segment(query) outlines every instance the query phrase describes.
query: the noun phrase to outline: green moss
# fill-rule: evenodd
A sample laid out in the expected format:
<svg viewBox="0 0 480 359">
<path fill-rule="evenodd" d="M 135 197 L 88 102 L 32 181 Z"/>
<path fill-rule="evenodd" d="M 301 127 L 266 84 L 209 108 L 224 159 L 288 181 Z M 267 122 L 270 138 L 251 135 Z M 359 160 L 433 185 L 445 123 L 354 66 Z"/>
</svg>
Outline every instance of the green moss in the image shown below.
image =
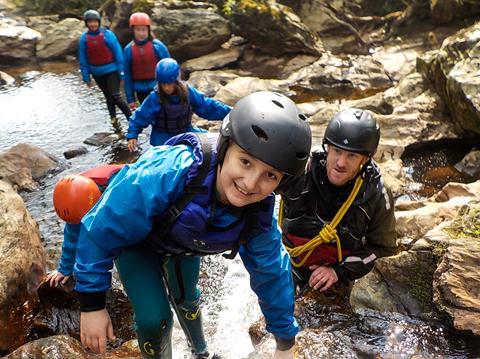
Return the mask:
<svg viewBox="0 0 480 359">
<path fill-rule="evenodd" d="M 137 12 L 143 12 L 149 14 L 147 15 L 152 15 L 152 11 L 155 4 L 154 0 L 136 0 L 133 2 L 132 9 L 132 13 Z"/>
<path fill-rule="evenodd" d="M 444 231 L 454 238 L 463 237 L 467 237 L 480 238 L 480 203 L 473 203 L 475 204 L 466 205 L 461 208 L 456 219 L 452 223 L 449 227 L 445 228 Z"/>
<path fill-rule="evenodd" d="M 433 272 L 425 268 L 419 268 L 410 275 L 407 284 L 409 293 L 420 302 L 424 309 L 428 308 L 431 306 L 433 295 L 432 290 L 432 286 Z M 429 267 L 433 268 L 433 264 Z"/>
<path fill-rule="evenodd" d="M 242 12 L 253 11 L 257 13 L 264 14 L 268 14 L 276 18 L 278 18 L 281 14 L 281 12 L 273 9 L 269 4 L 269 0 L 225 0 L 222 10 L 223 14 L 227 16 L 232 16 L 236 12 Z"/>
</svg>

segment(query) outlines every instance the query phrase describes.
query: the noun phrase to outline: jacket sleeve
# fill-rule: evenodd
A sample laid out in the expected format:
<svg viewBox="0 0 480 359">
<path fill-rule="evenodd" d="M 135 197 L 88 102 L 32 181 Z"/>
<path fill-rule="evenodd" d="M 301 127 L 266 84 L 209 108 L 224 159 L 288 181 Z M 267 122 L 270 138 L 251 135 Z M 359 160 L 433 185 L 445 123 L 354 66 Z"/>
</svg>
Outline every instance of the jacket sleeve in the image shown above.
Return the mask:
<svg viewBox="0 0 480 359">
<path fill-rule="evenodd" d="M 286 347 L 291 347 L 294 343 L 294 339 L 298 331 L 298 325 L 294 317 L 294 287 L 291 272 L 289 257 L 281 243 L 281 235 L 275 218 L 272 218 L 272 225 L 269 231 L 252 238 L 247 243 L 241 247 L 239 252 L 245 266 L 250 275 L 250 284 L 253 291 L 257 294 L 262 312 L 266 320 L 267 326 L 267 330 L 273 334 L 277 341 L 277 345 L 281 342 L 291 343 Z"/>
<path fill-rule="evenodd" d="M 132 73 L 132 56 L 131 45 L 127 44 L 125 48 L 123 53 L 124 57 L 124 70 L 125 76 L 124 81 L 124 85 L 126 97 L 129 104 L 135 102 Z"/>
<path fill-rule="evenodd" d="M 157 115 L 161 109 L 161 105 L 158 99 L 158 94 L 153 90 L 136 111 L 134 111 L 129 121 L 129 125 L 126 137 L 128 139 L 136 139 L 143 130 L 154 122 Z"/>
<path fill-rule="evenodd" d="M 393 196 L 389 188 L 385 187 L 381 180 L 379 183 L 379 192 L 371 221 L 369 222 L 365 237 L 365 246 L 360 250 L 345 258 L 341 264 L 332 266 L 340 280 L 346 282 L 361 278 L 373 269 L 374 262 L 377 258 L 392 255 L 396 252 L 397 247 L 396 240 L 395 220 L 394 211 L 394 203 Z"/>
<path fill-rule="evenodd" d="M 154 48 L 158 59 L 170 58 L 171 56 L 168 49 L 165 44 L 157 39 L 154 39 L 153 42 Z"/>
<path fill-rule="evenodd" d="M 80 68 L 82 76 L 82 80 L 87 83 L 91 80 L 88 59 L 87 54 L 86 33 L 83 33 L 80 38 L 79 43 L 79 50 L 78 48 L 79 56 L 79 60 Z"/>
<path fill-rule="evenodd" d="M 107 29 L 105 30 L 105 34 L 107 41 L 107 42 L 114 56 L 116 64 L 117 64 L 117 70 L 122 81 L 124 78 L 123 52 L 120 44 L 115 34 L 111 31 Z"/>
<path fill-rule="evenodd" d="M 160 146 L 150 149 L 135 163 L 124 167 L 109 185 L 97 204 L 88 212 L 82 220 L 75 265 L 76 289 L 79 294 L 82 311 L 98 310 L 105 307 L 105 293 L 111 285 L 111 270 L 113 266 L 113 259 L 123 247 L 134 244 L 145 238 L 152 228 L 154 218 L 164 212 L 170 204 L 175 202 L 183 191 L 188 168 L 193 163 L 193 156 L 191 148 L 182 144 L 178 146 Z"/>
<path fill-rule="evenodd" d="M 202 93 L 189 85 L 188 86 L 190 103 L 195 114 L 199 116 L 208 120 L 221 120 L 231 111 L 231 107 L 219 101 L 212 98 L 207 97 Z"/>
<path fill-rule="evenodd" d="M 75 261 L 78 239 L 80 231 L 80 224 L 72 224 L 66 223 L 64 229 L 64 237 L 62 247 L 62 252 L 60 260 L 58 267 L 58 271 L 62 274 L 66 276 L 70 276 L 72 274 Z"/>
</svg>

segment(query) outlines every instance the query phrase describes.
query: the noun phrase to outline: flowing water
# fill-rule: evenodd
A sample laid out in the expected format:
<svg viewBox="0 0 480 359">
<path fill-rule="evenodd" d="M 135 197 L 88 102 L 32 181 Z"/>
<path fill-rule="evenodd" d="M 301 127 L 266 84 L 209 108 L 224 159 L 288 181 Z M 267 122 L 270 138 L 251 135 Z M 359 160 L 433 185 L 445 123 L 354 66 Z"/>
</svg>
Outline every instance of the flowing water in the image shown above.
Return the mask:
<svg viewBox="0 0 480 359">
<path fill-rule="evenodd" d="M 0 88 L 0 151 L 5 151 L 17 143 L 31 143 L 62 159 L 65 150 L 82 145 L 88 147 L 88 154 L 68 160 L 62 160 L 60 170 L 44 178 L 38 191 L 22 194 L 32 215 L 37 222 L 46 248 L 48 269 L 54 269 L 60 253 L 63 225 L 53 211 L 51 200 L 53 186 L 60 177 L 70 173 L 76 173 L 101 163 L 132 161 L 135 157 L 126 152 L 125 139 L 115 144 L 102 147 L 86 146 L 82 142 L 96 132 L 113 132 L 117 130 L 110 122 L 102 94 L 96 87 L 89 89 L 82 83 L 75 64 L 63 63 L 45 63 L 37 67 L 8 69 L 9 73 L 17 79 L 16 85 Z M 329 357 L 396 357 L 403 358 L 418 357 L 427 358 L 438 357 L 455 358 L 480 357 L 480 350 L 472 338 L 455 335 L 438 326 L 433 326 L 412 318 L 377 314 L 355 315 L 348 309 L 348 304 L 344 299 L 343 303 L 316 307 L 315 312 L 300 319 L 301 325 L 317 329 L 304 338 L 305 348 L 304 353 L 308 353 L 308 340 L 317 343 L 316 349 L 311 349 L 308 356 L 312 358 Z M 261 358 L 266 356 L 255 352 L 248 333 L 249 326 L 261 316 L 255 295 L 249 288 L 249 278 L 239 258 L 229 262 L 218 255 L 204 259 L 202 267 L 201 284 L 204 294 L 203 298 L 205 330 L 211 349 L 228 358 Z M 174 344 L 175 358 L 190 358 L 180 326 L 176 324 L 174 332 Z M 147 136 L 143 136 L 140 141 L 144 149 L 149 146 L 145 143 Z M 126 120 L 119 124 L 126 130 Z M 318 348 L 318 343 L 326 344 Z"/>
</svg>

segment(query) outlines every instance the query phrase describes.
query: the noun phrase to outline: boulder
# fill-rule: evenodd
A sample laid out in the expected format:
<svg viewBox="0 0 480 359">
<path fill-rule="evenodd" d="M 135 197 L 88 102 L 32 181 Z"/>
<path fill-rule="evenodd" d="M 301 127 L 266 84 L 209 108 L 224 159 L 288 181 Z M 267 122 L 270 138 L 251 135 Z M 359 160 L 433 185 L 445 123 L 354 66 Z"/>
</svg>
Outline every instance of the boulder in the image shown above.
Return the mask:
<svg viewBox="0 0 480 359">
<path fill-rule="evenodd" d="M 2 26 L 0 29 L 0 58 L 2 61 L 17 60 L 30 60 L 35 57 L 36 51 L 36 44 L 41 38 L 41 34 L 34 30 L 25 26 Z"/>
<path fill-rule="evenodd" d="M 477 76 L 479 67 L 480 47 L 480 22 L 468 28 L 462 30 L 444 40 L 441 48 L 438 52 L 428 53 L 423 57 L 417 59 L 417 70 L 429 81 L 445 103 L 451 115 L 458 132 L 480 134 L 480 81 Z"/>
<path fill-rule="evenodd" d="M 480 4 L 475 1 L 444 0 L 430 0 L 430 17 L 433 23 L 438 24 L 447 24 L 451 22 L 455 19 L 465 19 L 470 17 L 474 17 L 480 13 Z"/>
<path fill-rule="evenodd" d="M 187 82 L 197 89 L 202 92 L 207 96 L 212 97 L 224 86 L 235 79 L 239 77 L 239 75 L 232 71 L 196 71 L 191 74 Z"/>
<path fill-rule="evenodd" d="M 454 167 L 460 172 L 476 179 L 480 178 L 480 150 L 474 150 L 467 154 L 461 161 L 457 163 Z"/>
<path fill-rule="evenodd" d="M 233 25 L 233 32 L 247 39 L 261 51 L 271 56 L 276 56 L 287 53 L 299 53 L 315 55 L 320 55 L 324 50 L 320 40 L 301 20 L 289 7 L 279 4 L 274 1 L 239 1 L 235 2 L 227 2 L 223 8 L 224 12 L 228 18 L 230 18 Z"/>
<path fill-rule="evenodd" d="M 19 190 L 32 190 L 36 189 L 38 185 L 36 181 L 40 179 L 48 173 L 56 169 L 59 164 L 57 158 L 38 147 L 28 144 L 19 144 L 14 146 L 6 152 L 0 154 L 0 178 L 8 182 Z"/>
<path fill-rule="evenodd" d="M 229 105 L 233 105 L 240 99 L 253 92 L 260 91 L 267 91 L 286 92 L 285 88 L 286 82 L 282 80 L 265 80 L 253 77 L 238 77 L 223 87 L 216 93 L 215 98 Z"/>
<path fill-rule="evenodd" d="M 211 53 L 197 58 L 191 59 L 187 61 L 182 64 L 182 69 L 189 73 L 194 71 L 211 70 L 218 69 L 226 66 L 237 61 L 240 56 L 242 51 L 241 48 L 235 47 L 233 48 L 221 48 Z"/>
<path fill-rule="evenodd" d="M 28 343 L 19 348 L 5 357 L 5 359 L 23 359 L 46 358 L 58 359 L 67 356 L 70 358 L 81 359 L 86 359 L 91 357 L 86 349 L 81 344 L 78 340 L 66 335 L 59 335 L 40 339 Z"/>
<path fill-rule="evenodd" d="M 41 59 L 49 59 L 62 58 L 68 55 L 75 54 L 77 51 L 79 38 L 85 29 L 84 22 L 78 19 L 71 18 L 67 18 L 55 23 L 49 25 L 42 34 L 42 38 L 37 45 L 37 57 Z"/>
<path fill-rule="evenodd" d="M 36 290 L 44 274 L 45 262 L 45 255 L 37 225 L 28 212 L 22 199 L 8 183 L 0 180 L 0 262 L 2 266 L 0 273 L 0 352 L 10 352 L 25 343 L 28 327 L 29 313 L 35 303 Z"/>
</svg>

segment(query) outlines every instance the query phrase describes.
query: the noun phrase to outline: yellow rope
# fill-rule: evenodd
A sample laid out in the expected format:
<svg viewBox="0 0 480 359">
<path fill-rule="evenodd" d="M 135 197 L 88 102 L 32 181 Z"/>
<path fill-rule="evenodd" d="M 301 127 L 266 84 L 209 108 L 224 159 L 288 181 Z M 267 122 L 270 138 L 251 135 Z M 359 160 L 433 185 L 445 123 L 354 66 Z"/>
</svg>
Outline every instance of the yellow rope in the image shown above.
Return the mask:
<svg viewBox="0 0 480 359">
<path fill-rule="evenodd" d="M 363 177 L 358 175 L 353 188 L 348 198 L 342 205 L 331 222 L 330 224 L 325 224 L 319 234 L 303 245 L 292 248 L 285 245 L 286 249 L 290 255 L 292 266 L 299 267 L 303 266 L 313 252 L 316 247 L 320 245 L 329 243 L 335 240 L 337 245 L 338 261 L 341 262 L 342 258 L 341 243 L 337 233 L 336 228 L 355 199 L 363 183 Z M 280 202 L 279 224 L 282 224 L 283 218 L 283 201 Z M 298 257 L 306 252 L 306 254 L 299 264 L 293 260 L 294 257 Z"/>
</svg>

